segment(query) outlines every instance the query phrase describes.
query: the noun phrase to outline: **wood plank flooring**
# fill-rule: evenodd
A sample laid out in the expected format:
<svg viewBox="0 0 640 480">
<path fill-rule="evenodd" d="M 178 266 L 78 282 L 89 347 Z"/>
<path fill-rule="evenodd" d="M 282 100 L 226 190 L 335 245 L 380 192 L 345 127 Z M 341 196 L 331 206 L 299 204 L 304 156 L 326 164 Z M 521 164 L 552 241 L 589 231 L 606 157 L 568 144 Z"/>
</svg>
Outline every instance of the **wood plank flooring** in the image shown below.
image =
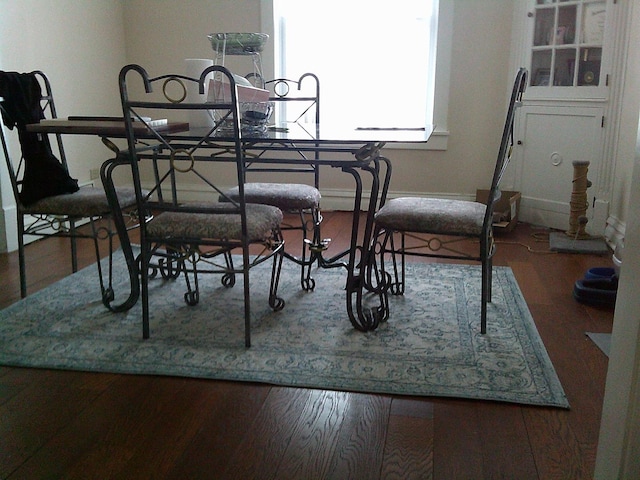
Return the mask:
<svg viewBox="0 0 640 480">
<path fill-rule="evenodd" d="M 0 479 L 64 478 L 69 479 L 405 479 L 591 479 L 594 465 L 608 358 L 584 335 L 586 331 L 611 332 L 613 311 L 581 305 L 571 297 L 573 284 L 590 267 L 611 265 L 610 256 L 549 254 L 543 231 L 521 223 L 514 232 L 500 237 L 495 265 L 511 265 L 571 404 L 571 411 L 458 399 L 404 397 L 281 387 L 266 385 L 165 377 L 121 375 L 5 367 L 0 366 Z M 53 239 L 27 246 L 29 292 L 34 292 L 70 273 L 68 241 Z M 20 299 L 17 254 L 0 254 L 0 308 Z M 349 215 L 343 212 L 324 212 L 324 236 L 332 238 L 331 248 L 345 248 L 349 233 Z M 93 252 L 88 242 L 80 242 L 80 266 L 93 262 Z"/>
</svg>

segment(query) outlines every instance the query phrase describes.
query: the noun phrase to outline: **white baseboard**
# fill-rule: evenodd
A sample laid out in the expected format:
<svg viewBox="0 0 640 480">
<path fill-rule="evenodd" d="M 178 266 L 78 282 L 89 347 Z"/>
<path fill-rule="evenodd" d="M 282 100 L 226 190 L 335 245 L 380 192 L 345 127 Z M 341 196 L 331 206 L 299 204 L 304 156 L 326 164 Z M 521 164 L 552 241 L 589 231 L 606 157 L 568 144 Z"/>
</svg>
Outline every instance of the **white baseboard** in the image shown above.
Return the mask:
<svg viewBox="0 0 640 480">
<path fill-rule="evenodd" d="M 604 236 L 607 243 L 613 250 L 624 240 L 626 227 L 626 223 L 621 221 L 617 217 L 613 216 L 609 216 L 607 220 L 606 225 Z"/>
<path fill-rule="evenodd" d="M 352 211 L 354 208 L 354 195 L 353 191 L 349 191 L 334 189 L 327 189 L 321 188 L 321 209 L 328 211 L 334 210 L 339 211 Z M 423 193 L 400 191 L 388 191 L 387 199 L 402 197 L 425 197 L 442 198 L 460 200 L 475 200 L 475 196 L 458 194 L 428 193 Z M 364 208 L 368 203 L 370 196 L 370 191 L 363 191 L 362 207 Z"/>
<path fill-rule="evenodd" d="M 354 190 L 333 189 L 321 187 L 321 209 L 328 211 L 332 210 L 341 211 L 352 211 L 354 208 Z M 387 197 L 388 199 L 400 197 L 426 197 L 441 198 L 461 200 L 475 200 L 475 195 L 471 195 L 444 193 L 429 193 L 398 191 L 389 191 Z M 181 185 L 181 191 L 186 201 L 210 201 L 210 191 L 206 191 L 199 187 L 191 185 Z M 366 207 L 370 198 L 370 190 L 363 190 L 362 207 Z M 148 189 L 153 188 L 151 184 L 146 184 L 142 187 Z M 226 187 L 220 187 L 223 191 L 231 186 Z"/>
<path fill-rule="evenodd" d="M 0 227 L 3 234 L 0 240 L 0 252 L 11 252 L 18 249 L 17 234 L 17 230 L 16 209 L 15 205 L 11 205 L 5 206 L 0 210 Z"/>
<path fill-rule="evenodd" d="M 7 237 L 6 221 L 5 219 L 4 210 L 0 208 L 0 252 L 8 252 L 7 244 L 8 246 Z"/>
</svg>

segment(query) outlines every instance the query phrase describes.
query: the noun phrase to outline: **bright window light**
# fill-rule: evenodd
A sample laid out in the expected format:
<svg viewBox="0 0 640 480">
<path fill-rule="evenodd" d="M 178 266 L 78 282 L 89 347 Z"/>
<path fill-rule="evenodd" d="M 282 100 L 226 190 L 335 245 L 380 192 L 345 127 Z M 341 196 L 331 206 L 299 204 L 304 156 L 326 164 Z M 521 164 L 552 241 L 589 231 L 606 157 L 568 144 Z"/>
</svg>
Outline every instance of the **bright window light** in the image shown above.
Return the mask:
<svg viewBox="0 0 640 480">
<path fill-rule="evenodd" d="M 340 122 L 365 127 L 385 126 L 404 127 L 422 127 L 433 122 L 434 81 L 435 77 L 435 40 L 437 36 L 437 0 L 400 0 L 388 1 L 366 0 L 273 0 L 274 26 L 275 75 L 296 80 L 302 73 L 311 72 L 319 76 L 321 88 L 321 122 Z"/>
</svg>

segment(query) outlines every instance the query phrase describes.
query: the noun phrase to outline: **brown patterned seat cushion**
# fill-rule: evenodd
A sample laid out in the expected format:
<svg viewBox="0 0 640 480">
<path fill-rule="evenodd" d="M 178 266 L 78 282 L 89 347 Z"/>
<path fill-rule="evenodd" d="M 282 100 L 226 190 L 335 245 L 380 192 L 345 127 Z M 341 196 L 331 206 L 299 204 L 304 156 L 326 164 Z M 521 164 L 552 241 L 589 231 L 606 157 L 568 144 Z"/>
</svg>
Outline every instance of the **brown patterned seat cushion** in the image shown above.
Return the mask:
<svg viewBox="0 0 640 480">
<path fill-rule="evenodd" d="M 173 237 L 236 240 L 241 239 L 241 219 L 240 214 L 169 212 L 162 212 L 151 220 L 147 225 L 147 231 L 150 236 L 169 238 Z M 267 205 L 247 204 L 248 237 L 251 242 L 261 241 L 270 237 L 273 229 L 278 228 L 283 218 L 282 211 L 276 207 Z M 233 208 L 232 204 L 228 203 L 207 205 L 228 208 Z"/>
<path fill-rule="evenodd" d="M 24 208 L 25 212 L 35 214 L 66 215 L 70 216 L 81 217 L 97 216 L 109 213 L 110 209 L 103 187 L 86 186 L 81 188 L 76 192 L 46 197 L 35 202 Z M 121 207 L 124 208 L 130 207 L 136 203 L 136 198 L 134 189 L 129 187 L 118 187 L 116 191 Z"/>
<path fill-rule="evenodd" d="M 481 235 L 486 208 L 485 204 L 469 201 L 412 197 L 404 197 L 390 200 L 378 212 L 375 218 L 378 225 L 388 230 L 405 231 L 421 233 L 449 234 L 456 235 Z"/>
<path fill-rule="evenodd" d="M 289 211 L 305 209 L 318 208 L 322 194 L 314 187 L 303 184 L 256 183 L 245 183 L 245 198 L 247 202 L 275 206 L 285 211 Z M 226 195 L 234 200 L 238 198 L 238 186 L 226 191 Z M 220 201 L 225 201 L 222 197 Z"/>
</svg>

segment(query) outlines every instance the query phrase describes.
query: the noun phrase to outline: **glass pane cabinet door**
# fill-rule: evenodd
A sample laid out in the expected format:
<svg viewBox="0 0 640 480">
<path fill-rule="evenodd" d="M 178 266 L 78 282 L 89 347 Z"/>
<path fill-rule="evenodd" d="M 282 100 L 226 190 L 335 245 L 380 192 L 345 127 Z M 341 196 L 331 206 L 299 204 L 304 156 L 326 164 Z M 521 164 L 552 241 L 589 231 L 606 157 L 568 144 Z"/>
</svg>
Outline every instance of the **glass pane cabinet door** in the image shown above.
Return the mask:
<svg viewBox="0 0 640 480">
<path fill-rule="evenodd" d="M 603 44 L 604 39 L 607 0 L 535 0 L 533 37 L 531 47 L 531 68 L 530 85 L 536 87 L 600 87 Z"/>
</svg>

